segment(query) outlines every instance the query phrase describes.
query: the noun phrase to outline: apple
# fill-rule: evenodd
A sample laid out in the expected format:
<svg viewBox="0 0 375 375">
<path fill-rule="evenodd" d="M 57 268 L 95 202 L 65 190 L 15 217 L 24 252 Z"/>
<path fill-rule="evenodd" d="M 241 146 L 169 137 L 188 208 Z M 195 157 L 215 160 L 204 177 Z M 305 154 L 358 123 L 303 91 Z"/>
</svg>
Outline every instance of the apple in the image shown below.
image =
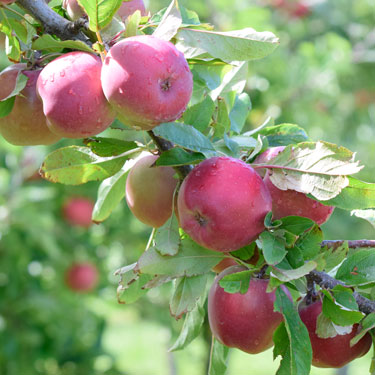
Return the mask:
<svg viewBox="0 0 375 375">
<path fill-rule="evenodd" d="M 68 15 L 71 20 L 75 21 L 85 15 L 84 9 L 80 6 L 77 0 L 63 0 L 62 7 L 62 8 L 66 10 Z"/>
<path fill-rule="evenodd" d="M 101 77 L 104 94 L 110 103 L 117 112 L 118 118 L 126 124 L 130 125 L 139 130 L 150 130 L 161 123 L 174 121 L 180 117 L 185 110 L 191 96 L 193 84 L 192 75 L 184 55 L 171 43 L 149 35 L 140 35 L 127 38 L 117 43 L 109 50 L 103 65 Z"/>
<path fill-rule="evenodd" d="M 49 127 L 52 132 L 61 136 L 69 138 L 82 138 L 92 136 L 102 132 L 114 121 L 115 114 L 106 100 L 101 89 L 100 76 L 102 64 L 100 58 L 92 54 L 84 52 L 70 52 L 59 57 L 45 66 L 37 81 L 37 91 L 43 102 L 43 107 L 44 113 L 47 118 Z"/>
<path fill-rule="evenodd" d="M 178 211 L 180 226 L 195 242 L 209 249 L 224 252 L 236 250 L 254 241 L 264 229 L 264 218 L 272 207 L 271 197 L 262 179 L 251 166 L 240 160 L 229 157 L 213 157 L 202 162 L 194 168 L 184 180 L 180 188 L 178 196 Z"/>
<path fill-rule="evenodd" d="M 175 172 L 173 168 L 169 167 L 162 167 L 152 166 L 159 157 L 155 155 L 147 155 L 137 161 L 130 171 L 126 183 L 126 201 L 131 211 L 135 217 L 145 224 L 154 227 L 161 227 L 168 219 L 172 213 L 172 208 L 173 196 L 178 180 L 174 178 Z"/>
<path fill-rule="evenodd" d="M 285 146 L 278 146 L 276 147 L 271 147 L 267 149 L 259 155 L 256 158 L 253 163 L 256 164 L 264 164 L 268 163 L 273 159 L 281 152 L 285 149 Z M 256 170 L 258 174 L 264 177 L 266 173 L 267 169 L 265 168 L 260 168 Z"/>
<path fill-rule="evenodd" d="M 87 228 L 92 225 L 92 220 L 91 220 L 94 204 L 91 199 L 84 197 L 70 197 L 64 204 L 62 210 L 63 216 L 66 221 L 73 226 L 77 226 Z"/>
<path fill-rule="evenodd" d="M 372 344 L 371 336 L 367 333 L 356 345 L 350 347 L 350 340 L 359 333 L 359 325 L 357 324 L 353 325 L 351 333 L 343 335 L 338 335 L 331 338 L 321 338 L 316 335 L 316 327 L 318 315 L 322 312 L 322 302 L 319 300 L 307 305 L 305 300 L 300 303 L 299 308 L 299 313 L 302 321 L 306 326 L 308 330 L 313 352 L 313 357 L 312 364 L 317 367 L 330 368 L 339 368 L 353 360 L 366 354 L 369 350 Z"/>
<path fill-rule="evenodd" d="M 273 219 L 276 220 L 286 216 L 292 216 L 294 215 L 308 218 L 314 221 L 319 225 L 321 225 L 327 221 L 331 215 L 335 207 L 323 205 L 319 202 L 307 197 L 305 194 L 292 190 L 282 190 L 278 188 L 271 182 L 268 171 L 264 179 L 264 182 L 270 192 L 272 199 L 272 205 Z"/>
<path fill-rule="evenodd" d="M 210 290 L 208 297 L 208 315 L 210 327 L 213 335 L 217 339 L 223 344 L 229 347 L 234 347 L 251 354 L 256 354 L 264 351 L 273 345 L 273 334 L 278 325 L 283 321 L 282 314 L 274 311 L 275 292 L 267 293 L 266 291 L 269 280 L 253 278 L 250 281 L 249 289 L 245 294 L 235 293 L 233 294 L 225 292 L 223 288 L 219 286 L 219 281 L 226 275 L 246 270 L 246 268 L 241 266 L 234 266 L 226 269 L 217 276 Z M 286 287 L 282 286 L 283 289 L 290 298 L 290 294 Z"/>
<path fill-rule="evenodd" d="M 26 70 L 26 64 L 14 64 L 0 73 L 0 98 L 4 99 L 13 92 L 17 80 L 18 74 L 23 74 L 29 78 L 25 87 L 15 99 L 14 105 L 10 114 L 0 119 L 0 133 L 9 143 L 22 146 L 31 145 L 48 145 L 57 142 L 61 137 L 51 132 L 47 125 L 47 121 L 43 112 L 42 103 L 36 93 L 36 82 L 42 70 Z"/>
<path fill-rule="evenodd" d="M 72 290 L 78 292 L 87 292 L 95 288 L 97 284 L 99 276 L 97 269 L 93 264 L 85 262 L 87 263 L 77 263 L 73 264 L 66 270 L 65 277 L 65 281 L 68 287 Z"/>
<path fill-rule="evenodd" d="M 212 271 L 218 274 L 220 273 L 229 267 L 238 265 L 238 263 L 232 258 L 227 257 L 220 261 L 217 265 L 212 268 Z"/>
<path fill-rule="evenodd" d="M 143 0 L 133 0 L 129 1 L 123 1 L 118 11 L 117 10 L 117 14 L 124 22 L 127 17 L 131 15 L 138 10 L 140 11 L 141 15 L 142 16 L 146 16 L 146 11 L 145 6 Z"/>
<path fill-rule="evenodd" d="M 0 0 L 0 4 L 7 5 L 14 3 L 16 0 Z"/>
</svg>

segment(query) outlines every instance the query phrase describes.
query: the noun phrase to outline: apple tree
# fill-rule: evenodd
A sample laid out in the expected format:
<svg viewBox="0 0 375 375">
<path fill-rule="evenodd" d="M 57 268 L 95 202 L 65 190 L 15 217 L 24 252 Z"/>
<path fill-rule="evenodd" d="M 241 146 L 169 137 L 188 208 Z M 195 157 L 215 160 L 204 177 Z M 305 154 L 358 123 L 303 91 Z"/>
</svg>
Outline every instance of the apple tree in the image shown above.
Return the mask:
<svg viewBox="0 0 375 375">
<path fill-rule="evenodd" d="M 251 354 L 262 352 L 273 345 L 274 358 L 282 357 L 277 375 L 308 375 L 311 367 L 340 367 L 369 351 L 372 345 L 375 320 L 374 284 L 375 240 L 326 241 L 321 226 L 337 207 L 373 224 L 375 220 L 375 185 L 354 177 L 363 167 L 350 149 L 322 140 L 314 141 L 298 124 L 276 123 L 270 118 L 255 129 L 248 129 L 245 123 L 252 104 L 245 88 L 248 61 L 265 58 L 278 47 L 279 38 L 270 32 L 258 32 L 250 27 L 228 32 L 217 31 L 212 25 L 201 23 L 197 14 L 173 0 L 168 7 L 154 14 L 147 12 L 142 1 L 102 0 L 53 0 L 48 4 L 42 0 L 19 0 L 15 2 L 0 0 L 1 32 L 6 35 L 6 54 L 13 64 L 0 74 L 0 134 L 10 143 L 21 146 L 57 143 L 56 149 L 46 157 L 40 168 L 40 175 L 52 183 L 79 185 L 92 181 L 100 182 L 91 221 L 103 223 L 125 197 L 133 214 L 150 227 L 150 238 L 137 262 L 118 267 L 118 300 L 126 305 L 135 302 L 150 290 L 166 283 L 174 283 L 169 307 L 172 317 L 184 320 L 181 334 L 170 350 L 181 350 L 197 337 L 207 314 L 212 334 L 210 375 L 224 374 L 229 348 L 234 347 Z M 68 270 L 71 289 L 90 290 L 96 282 L 96 273 L 86 264 Z M 60 138 L 79 139 L 81 144 L 59 147 Z M 87 226 L 78 215 L 78 225 Z"/>
</svg>

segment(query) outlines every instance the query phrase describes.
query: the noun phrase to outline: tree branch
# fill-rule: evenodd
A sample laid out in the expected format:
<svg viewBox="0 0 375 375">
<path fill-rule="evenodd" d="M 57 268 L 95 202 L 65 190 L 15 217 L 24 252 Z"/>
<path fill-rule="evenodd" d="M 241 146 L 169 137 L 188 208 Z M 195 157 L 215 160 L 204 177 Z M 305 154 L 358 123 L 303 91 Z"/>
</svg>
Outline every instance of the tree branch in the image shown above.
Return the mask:
<svg viewBox="0 0 375 375">
<path fill-rule="evenodd" d="M 157 147 L 160 152 L 164 152 L 169 150 L 173 148 L 174 147 L 173 143 L 163 139 L 157 136 L 152 132 L 154 131 L 149 131 L 147 132 Z M 179 175 L 181 179 L 184 179 L 189 173 L 192 169 L 192 165 L 185 165 L 181 166 L 177 166 L 175 167 L 174 168 Z"/>
<path fill-rule="evenodd" d="M 326 246 L 329 248 L 333 248 L 334 250 L 341 246 L 347 241 L 348 243 L 348 247 L 351 248 L 366 248 L 371 247 L 375 248 L 375 240 L 325 240 L 327 241 L 323 241 L 322 240 L 321 247 L 325 247 Z"/>
<path fill-rule="evenodd" d="M 344 282 L 337 280 L 325 273 L 320 271 L 312 270 L 306 277 L 309 282 L 314 282 L 324 289 L 332 289 L 338 285 L 347 286 Z M 366 314 L 370 314 L 371 312 L 375 312 L 375 301 L 372 301 L 361 295 L 357 292 L 354 292 L 353 295 L 358 305 L 360 311 Z"/>
<path fill-rule="evenodd" d="M 75 23 L 68 20 L 62 17 L 51 9 L 45 2 L 44 0 L 17 0 L 17 4 L 23 8 L 41 23 L 46 33 L 58 36 L 61 40 L 79 40 L 91 46 L 91 43 L 88 37 L 84 33 L 80 31 L 80 26 L 82 25 L 82 21 Z"/>
</svg>

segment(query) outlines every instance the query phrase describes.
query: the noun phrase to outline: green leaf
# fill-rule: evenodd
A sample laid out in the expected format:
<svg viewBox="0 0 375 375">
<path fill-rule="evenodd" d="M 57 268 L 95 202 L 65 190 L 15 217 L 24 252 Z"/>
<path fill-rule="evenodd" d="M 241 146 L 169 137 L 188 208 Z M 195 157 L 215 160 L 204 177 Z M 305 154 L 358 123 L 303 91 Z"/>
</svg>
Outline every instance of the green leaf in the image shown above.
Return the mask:
<svg viewBox="0 0 375 375">
<path fill-rule="evenodd" d="M 298 268 L 289 270 L 279 269 L 281 268 L 272 267 L 272 273 L 271 271 L 272 276 L 283 282 L 287 282 L 298 279 L 306 275 L 310 272 L 316 268 L 316 263 L 313 261 L 309 261 L 302 266 Z"/>
<path fill-rule="evenodd" d="M 140 10 L 136 10 L 132 15 L 131 14 L 127 20 L 126 18 L 125 34 L 125 38 L 135 36 L 138 34 L 138 30 L 139 24 L 142 18 Z M 114 35 L 116 34 L 111 34 Z"/>
<path fill-rule="evenodd" d="M 273 340 L 274 344 L 273 355 L 274 361 L 278 356 L 282 357 L 279 368 L 277 371 L 277 375 L 291 375 L 290 369 L 291 365 L 290 344 L 288 333 L 285 326 L 285 322 L 282 322 L 275 331 L 273 335 Z"/>
<path fill-rule="evenodd" d="M 104 180 L 99 187 L 98 192 L 98 197 L 93 210 L 92 217 L 92 221 L 96 223 L 102 222 L 108 218 L 113 210 L 114 210 L 124 197 L 125 195 L 125 188 L 127 175 L 129 171 L 134 163 L 134 161 L 127 161 L 124 166 L 121 170 L 111 177 Z"/>
<path fill-rule="evenodd" d="M 344 282 L 349 286 L 371 284 L 369 283 L 375 282 L 375 252 L 371 249 L 367 250 L 360 250 L 351 255 L 345 260 L 337 271 L 336 278 Z"/>
<path fill-rule="evenodd" d="M 158 38 L 167 41 L 171 40 L 176 34 L 178 30 L 182 23 L 182 19 L 181 14 L 178 8 L 178 4 L 177 0 L 172 0 L 166 11 L 163 16 L 158 26 L 155 30 L 153 35 Z"/>
<path fill-rule="evenodd" d="M 263 250 L 263 254 L 266 262 L 271 265 L 275 265 L 281 262 L 284 258 L 287 253 L 285 246 L 285 242 L 280 238 L 265 230 L 259 237 L 257 241 L 258 246 Z"/>
<path fill-rule="evenodd" d="M 241 93 L 236 97 L 233 108 L 229 114 L 229 116 L 231 123 L 231 130 L 239 134 L 242 130 L 246 122 L 249 112 L 252 107 L 250 98 L 247 93 Z"/>
<path fill-rule="evenodd" d="M 324 295 L 322 311 L 324 315 L 330 319 L 334 324 L 341 326 L 349 326 L 359 322 L 363 319 L 364 315 L 362 312 L 350 310 L 345 306 L 340 303 L 338 299 L 334 300 L 327 291 L 323 291 Z M 352 298 L 352 293 L 348 291 L 340 293 L 348 293 Z M 342 301 L 344 298 L 344 296 L 340 296 Z M 338 295 L 333 295 L 336 297 Z M 356 309 L 358 310 L 358 305 Z"/>
<path fill-rule="evenodd" d="M 302 234 L 309 229 L 315 224 L 314 221 L 308 218 L 296 216 L 288 216 L 280 219 L 282 223 L 283 224 L 279 227 L 286 230 L 296 235 L 300 235 Z"/>
<path fill-rule="evenodd" d="M 76 41 L 71 40 L 63 41 L 56 40 L 52 36 L 48 34 L 44 34 L 37 39 L 32 43 L 32 49 L 46 51 L 59 51 L 66 48 L 70 49 L 83 51 L 91 53 L 94 53 L 94 50 L 89 47 L 88 45 L 81 41 L 76 40 Z"/>
<path fill-rule="evenodd" d="M 15 96 L 14 96 L 2 101 L 0 101 L 0 118 L 6 117 L 6 116 L 10 114 L 13 108 L 15 100 Z"/>
<path fill-rule="evenodd" d="M 235 251 L 230 252 L 230 254 L 237 258 L 238 258 L 245 261 L 250 259 L 254 254 L 256 247 L 256 246 L 255 242 L 251 243 L 251 244 L 241 248 Z"/>
<path fill-rule="evenodd" d="M 156 162 L 156 166 L 179 166 L 184 165 L 197 164 L 204 160 L 205 156 L 201 153 L 197 152 L 189 152 L 182 149 L 183 148 L 175 147 L 171 149 L 162 153 Z"/>
<path fill-rule="evenodd" d="M 8 18 L 7 20 L 11 26 L 11 27 L 13 31 L 20 40 L 25 44 L 27 44 L 28 40 L 28 32 L 26 26 L 20 21 L 13 18 Z"/>
<path fill-rule="evenodd" d="M 355 177 L 348 176 L 349 184 L 341 191 L 339 195 L 329 200 L 321 202 L 326 205 L 332 205 L 346 210 L 350 210 L 375 208 L 375 183 L 370 183 L 364 182 L 354 178 Z"/>
<path fill-rule="evenodd" d="M 14 37 L 12 25 L 9 23 L 9 19 L 7 17 L 3 17 L 3 22 L 0 22 L 0 32 L 4 33 L 6 35 L 5 44 L 5 51 L 6 55 L 10 61 L 15 62 L 19 62 L 21 55 L 20 56 L 21 50 L 19 41 L 15 35 Z"/>
<path fill-rule="evenodd" d="M 263 127 L 259 129 L 256 133 L 262 134 L 267 137 L 270 147 L 281 146 L 286 146 L 290 144 L 294 144 L 302 142 L 308 141 L 309 139 L 304 129 L 294 124 L 279 124 L 279 125 Z"/>
<path fill-rule="evenodd" d="M 375 229 L 375 209 L 369 209 L 365 210 L 353 210 L 350 214 L 368 221 Z"/>
<path fill-rule="evenodd" d="M 238 61 L 246 61 L 263 58 L 273 52 L 278 45 L 278 39 L 272 32 L 257 32 L 251 28 L 227 32 L 216 32 L 194 29 L 181 29 L 177 35 L 178 43 L 183 48 L 188 48 L 194 51 L 189 57 L 193 57 L 206 54 L 207 53 L 214 57 L 227 62 Z"/>
<path fill-rule="evenodd" d="M 329 271 L 331 270 L 340 264 L 346 257 L 349 251 L 348 241 L 345 241 L 345 242 L 339 245 L 333 247 L 329 247 L 325 246 L 321 249 L 322 258 L 323 262 L 324 263 L 322 267 L 318 267 L 318 270 L 323 270 Z"/>
<path fill-rule="evenodd" d="M 182 315 L 193 310 L 196 307 L 197 301 L 206 291 L 207 275 L 198 275 L 200 276 L 187 277 L 183 277 L 177 280 L 176 283 L 175 290 L 170 302 L 170 311 L 171 315 L 177 319 L 181 319 Z"/>
<path fill-rule="evenodd" d="M 193 310 L 186 315 L 182 329 L 179 336 L 176 341 L 173 345 L 168 351 L 170 352 L 183 349 L 189 344 L 200 334 L 204 321 L 206 313 L 204 308 L 204 304 L 206 299 L 206 295 L 199 298 L 197 303 Z"/>
<path fill-rule="evenodd" d="M 78 0 L 78 2 L 84 9 L 89 18 L 89 27 L 91 31 L 96 32 L 102 29 L 110 23 L 113 17 L 122 4 L 122 0 Z"/>
<path fill-rule="evenodd" d="M 222 138 L 230 129 L 230 121 L 226 103 L 224 99 L 218 99 L 218 103 L 217 114 L 216 118 L 212 126 L 214 129 L 214 136 L 218 138 Z"/>
<path fill-rule="evenodd" d="M 25 87 L 27 83 L 28 79 L 28 78 L 26 75 L 22 74 L 22 70 L 18 71 L 18 72 L 15 86 L 12 92 L 6 97 L 1 100 L 4 101 L 19 94 Z M 13 109 L 13 104 L 12 107 Z"/>
<path fill-rule="evenodd" d="M 100 181 L 112 176 L 118 172 L 123 166 L 127 158 L 126 156 L 110 158 L 106 158 L 100 157 L 91 152 L 88 147 L 69 146 L 57 150 L 47 155 L 41 167 L 40 172 L 42 177 L 52 182 L 56 182 L 68 185 L 76 185 L 83 184 L 89 181 Z"/>
<path fill-rule="evenodd" d="M 165 123 L 160 125 L 153 129 L 153 132 L 158 136 L 170 141 L 175 144 L 187 149 L 194 151 L 203 153 L 207 157 L 214 156 L 215 150 L 209 139 L 196 129 L 194 127 L 180 123 L 175 122 L 173 123 Z"/>
<path fill-rule="evenodd" d="M 212 336 L 212 341 L 211 345 L 210 358 L 208 373 L 208 375 L 225 375 L 227 368 L 227 363 L 229 348 L 222 344 Z"/>
<path fill-rule="evenodd" d="M 183 115 L 183 119 L 185 124 L 191 125 L 198 130 L 202 132 L 207 128 L 211 121 L 215 108 L 215 104 L 210 96 L 205 96 L 204 100 L 188 108 Z"/>
<path fill-rule="evenodd" d="M 129 151 L 138 147 L 136 143 L 113 138 L 93 137 L 84 140 L 84 144 L 89 147 L 94 154 L 104 157 L 117 156 Z"/>
<path fill-rule="evenodd" d="M 146 294 L 148 290 L 143 287 L 152 279 L 151 275 L 144 274 L 140 275 L 133 272 L 136 265 L 136 262 L 134 264 L 124 267 L 116 272 L 115 274 L 121 277 L 117 291 L 117 296 L 119 303 L 126 304 L 134 303 L 141 297 Z"/>
<path fill-rule="evenodd" d="M 318 255 L 321 250 L 321 243 L 323 240 L 323 233 L 318 225 L 314 224 L 312 228 L 303 234 L 301 236 L 297 241 L 295 245 L 302 253 L 305 260 L 313 259 Z"/>
<path fill-rule="evenodd" d="M 271 161 L 273 168 L 270 177 L 273 184 L 281 190 L 292 189 L 306 194 L 308 193 L 320 200 L 328 200 L 338 195 L 349 183 L 347 176 L 358 172 L 362 169 L 354 159 L 355 154 L 345 148 L 326 142 L 320 141 L 318 142 L 303 142 L 295 146 L 289 145 Z"/>
<path fill-rule="evenodd" d="M 188 238 L 186 238 L 181 240 L 180 251 L 174 256 L 163 256 L 153 247 L 148 250 L 139 258 L 137 266 L 137 272 L 155 275 L 167 275 L 175 277 L 192 276 L 200 275 L 206 273 L 224 258 L 224 254 L 206 249 L 200 246 Z"/>
<path fill-rule="evenodd" d="M 163 226 L 157 229 L 154 240 L 155 242 L 155 249 L 162 255 L 172 255 L 170 256 L 176 255 L 179 249 L 180 241 L 179 227 L 177 219 L 174 213 L 171 216 Z"/>
<path fill-rule="evenodd" d="M 326 338 L 330 338 L 334 337 L 338 335 L 344 335 L 348 334 L 352 332 L 352 325 L 343 327 L 344 326 L 339 326 L 334 324 L 329 318 L 322 313 L 320 313 L 317 318 L 316 331 L 317 336 L 324 339 Z"/>
<path fill-rule="evenodd" d="M 361 322 L 361 328 L 362 326 L 360 333 L 355 336 L 355 337 L 351 339 L 350 344 L 352 346 L 356 345 L 371 329 L 375 328 L 375 313 L 373 312 L 372 312 L 364 318 Z"/>
<path fill-rule="evenodd" d="M 302 322 L 296 309 L 285 293 L 281 288 L 278 288 L 275 293 L 276 294 L 275 307 L 275 311 L 282 313 L 289 343 L 289 347 L 285 350 L 279 350 L 275 346 L 274 357 L 284 353 L 280 366 L 276 374 L 279 375 L 305 375 L 310 373 L 312 357 L 312 350 L 308 332 L 306 327 Z M 284 332 L 283 336 L 286 338 Z"/>
<path fill-rule="evenodd" d="M 238 293 L 245 294 L 248 290 L 253 271 L 246 270 L 239 272 L 230 274 L 225 276 L 219 281 L 219 285 L 224 288 L 225 292 L 233 294 L 234 293 Z"/>
</svg>

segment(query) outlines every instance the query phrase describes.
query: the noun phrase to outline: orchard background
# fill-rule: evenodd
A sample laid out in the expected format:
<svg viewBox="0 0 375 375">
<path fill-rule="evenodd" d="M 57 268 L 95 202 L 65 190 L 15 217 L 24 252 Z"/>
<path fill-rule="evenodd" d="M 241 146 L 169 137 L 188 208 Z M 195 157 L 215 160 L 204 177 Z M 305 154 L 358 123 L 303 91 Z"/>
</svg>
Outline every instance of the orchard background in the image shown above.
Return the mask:
<svg viewBox="0 0 375 375">
<path fill-rule="evenodd" d="M 172 288 L 169 283 L 152 290 L 132 305 L 117 304 L 116 290 L 119 278 L 113 274 L 120 266 L 135 262 L 143 252 L 151 229 L 133 218 L 124 199 L 103 224 L 86 227 L 73 226 L 63 217 L 62 208 L 71 197 L 86 197 L 95 202 L 98 186 L 97 181 L 73 187 L 41 180 L 36 173 L 47 154 L 65 145 L 82 145 L 82 140 L 64 140 L 51 147 L 19 147 L 10 145 L 0 137 L 0 299 L 0 374 L 44 374 L 48 375 L 103 374 L 165 375 L 204 374 L 208 363 L 211 336 L 207 322 L 201 335 L 182 351 L 168 352 L 181 331 L 183 319 L 176 321 L 170 317 L 168 304 Z M 254 129 L 270 117 L 277 123 L 294 123 L 304 128 L 312 139 L 332 142 L 357 152 L 357 158 L 366 167 L 356 175 L 359 179 L 374 182 L 375 168 L 375 108 L 374 5 L 365 0 L 319 1 L 305 1 L 306 9 L 301 13 L 295 11 L 295 1 L 286 1 L 287 7 L 275 0 L 241 1 L 212 0 L 206 1 L 191 0 L 179 3 L 198 13 L 201 22 L 214 23 L 216 30 L 227 31 L 250 27 L 274 32 L 280 39 L 280 46 L 266 58 L 249 62 L 246 91 L 250 95 L 252 106 L 246 121 L 246 129 Z M 331 218 L 323 227 L 326 239 L 372 239 L 375 229 L 367 222 L 336 208 Z M 256 356 L 231 349 L 227 375 L 268 374 L 275 373 L 279 361 L 272 362 L 271 350 Z M 99 270 L 99 281 L 94 290 L 84 294 L 76 293 L 67 287 L 64 279 L 66 270 L 75 262 L 92 262 Z M 347 367 L 349 375 L 368 373 L 371 352 Z M 169 5 L 169 1 L 144 1 L 151 15 Z M 313 368 L 311 374 L 338 374 L 337 370 Z M 1 44 L 1 70 L 9 64 Z"/>
</svg>

